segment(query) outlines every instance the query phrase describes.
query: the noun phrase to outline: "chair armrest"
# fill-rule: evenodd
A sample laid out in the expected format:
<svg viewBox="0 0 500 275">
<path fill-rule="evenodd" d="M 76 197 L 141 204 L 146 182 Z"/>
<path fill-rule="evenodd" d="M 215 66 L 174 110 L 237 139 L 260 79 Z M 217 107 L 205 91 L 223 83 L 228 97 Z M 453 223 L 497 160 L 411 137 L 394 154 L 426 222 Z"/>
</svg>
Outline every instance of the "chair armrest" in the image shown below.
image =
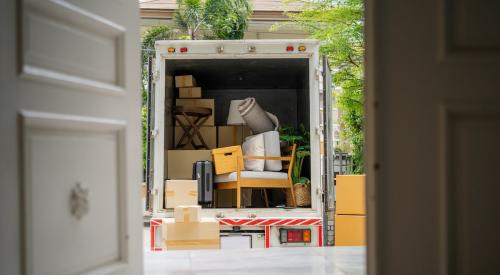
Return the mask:
<svg viewBox="0 0 500 275">
<path fill-rule="evenodd" d="M 287 161 L 291 161 L 291 157 L 281 157 L 263 156 L 242 156 L 243 159 L 250 159 L 267 160 L 278 160 Z"/>
</svg>

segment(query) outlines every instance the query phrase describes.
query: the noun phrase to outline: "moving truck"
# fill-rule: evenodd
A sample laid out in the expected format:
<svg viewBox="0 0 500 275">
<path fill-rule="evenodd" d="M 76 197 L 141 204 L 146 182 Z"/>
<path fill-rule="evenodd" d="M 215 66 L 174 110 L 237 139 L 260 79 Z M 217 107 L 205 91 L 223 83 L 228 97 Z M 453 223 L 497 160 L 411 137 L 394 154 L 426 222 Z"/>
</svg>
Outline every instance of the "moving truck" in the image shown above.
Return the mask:
<svg viewBox="0 0 500 275">
<path fill-rule="evenodd" d="M 184 158 L 174 154 L 175 120 L 172 114 L 178 95 L 178 90 L 175 84 L 175 77 L 181 75 L 192 75 L 196 80 L 196 86 L 201 87 L 202 98 L 214 99 L 213 125 L 222 126 L 226 124 L 231 100 L 254 97 L 263 109 L 276 115 L 282 125 L 304 125 L 310 133 L 311 157 L 305 164 L 303 169 L 311 180 L 311 206 L 306 208 L 277 207 L 225 208 L 203 208 L 202 213 L 204 217 L 215 217 L 220 221 L 222 248 L 238 246 L 259 247 L 310 246 L 325 246 L 328 235 L 327 227 L 326 208 L 333 207 L 333 172 L 326 168 L 332 167 L 332 153 L 330 116 L 331 112 L 331 81 L 327 63 L 320 57 L 318 41 L 312 40 L 238 40 L 234 41 L 202 40 L 166 40 L 156 42 L 156 54 L 153 72 L 154 90 L 153 96 L 154 116 L 151 124 L 153 161 L 150 177 L 153 179 L 148 191 L 151 197 L 150 209 L 152 209 L 151 230 L 152 237 L 151 246 L 152 250 L 160 250 L 161 219 L 173 215 L 172 209 L 167 209 L 165 202 L 165 180 L 176 179 L 173 175 L 183 169 L 192 169 L 189 163 L 180 168 L 168 169 L 169 165 L 179 165 Z"/>
</svg>

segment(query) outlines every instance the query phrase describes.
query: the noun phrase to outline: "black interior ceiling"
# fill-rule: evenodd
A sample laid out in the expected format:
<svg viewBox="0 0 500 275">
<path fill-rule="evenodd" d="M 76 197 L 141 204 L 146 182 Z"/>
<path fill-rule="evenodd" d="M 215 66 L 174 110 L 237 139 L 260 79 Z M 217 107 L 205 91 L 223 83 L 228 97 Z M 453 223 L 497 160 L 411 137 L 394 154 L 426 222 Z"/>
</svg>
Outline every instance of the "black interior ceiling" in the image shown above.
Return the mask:
<svg viewBox="0 0 500 275">
<path fill-rule="evenodd" d="M 199 86 L 207 89 L 291 89 L 303 86 L 304 77 L 308 77 L 308 59 L 206 59 L 166 60 L 167 71 L 175 75 L 191 74 L 195 76 Z"/>
</svg>

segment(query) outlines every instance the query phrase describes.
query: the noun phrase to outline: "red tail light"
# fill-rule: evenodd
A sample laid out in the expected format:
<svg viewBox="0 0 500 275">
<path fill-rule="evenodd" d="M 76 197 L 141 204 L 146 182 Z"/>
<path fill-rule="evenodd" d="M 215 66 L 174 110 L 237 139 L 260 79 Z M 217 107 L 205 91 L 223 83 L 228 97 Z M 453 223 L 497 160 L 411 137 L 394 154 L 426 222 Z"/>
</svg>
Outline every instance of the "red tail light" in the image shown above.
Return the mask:
<svg viewBox="0 0 500 275">
<path fill-rule="evenodd" d="M 188 48 L 186 47 L 181 47 L 180 50 L 181 54 L 182 53 L 188 52 Z"/>
<path fill-rule="evenodd" d="M 281 228 L 280 231 L 280 243 L 310 243 L 311 241 L 311 230 L 309 229 L 287 229 Z"/>
<path fill-rule="evenodd" d="M 286 49 L 287 52 L 290 52 L 294 50 L 294 47 L 292 46 L 287 46 Z"/>
</svg>

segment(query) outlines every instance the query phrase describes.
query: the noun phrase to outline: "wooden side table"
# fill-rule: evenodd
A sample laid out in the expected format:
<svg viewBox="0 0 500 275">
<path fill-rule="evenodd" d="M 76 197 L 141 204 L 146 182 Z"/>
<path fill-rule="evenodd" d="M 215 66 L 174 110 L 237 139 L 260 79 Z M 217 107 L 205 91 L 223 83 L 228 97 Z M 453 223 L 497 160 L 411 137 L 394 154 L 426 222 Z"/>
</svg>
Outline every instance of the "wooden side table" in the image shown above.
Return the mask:
<svg viewBox="0 0 500 275">
<path fill-rule="evenodd" d="M 175 106 L 173 112 L 175 119 L 183 130 L 183 134 L 178 142 L 175 146 L 175 148 L 182 148 L 189 144 L 190 144 L 196 149 L 209 149 L 202 136 L 199 129 L 212 114 L 212 109 L 208 108 L 191 106 Z M 195 141 L 195 137 L 197 137 L 201 144 L 202 145 L 197 145 Z M 179 117 L 182 117 L 186 120 L 184 121 Z M 187 120 L 188 124 L 185 123 Z M 184 144 L 184 139 L 186 141 Z"/>
</svg>

